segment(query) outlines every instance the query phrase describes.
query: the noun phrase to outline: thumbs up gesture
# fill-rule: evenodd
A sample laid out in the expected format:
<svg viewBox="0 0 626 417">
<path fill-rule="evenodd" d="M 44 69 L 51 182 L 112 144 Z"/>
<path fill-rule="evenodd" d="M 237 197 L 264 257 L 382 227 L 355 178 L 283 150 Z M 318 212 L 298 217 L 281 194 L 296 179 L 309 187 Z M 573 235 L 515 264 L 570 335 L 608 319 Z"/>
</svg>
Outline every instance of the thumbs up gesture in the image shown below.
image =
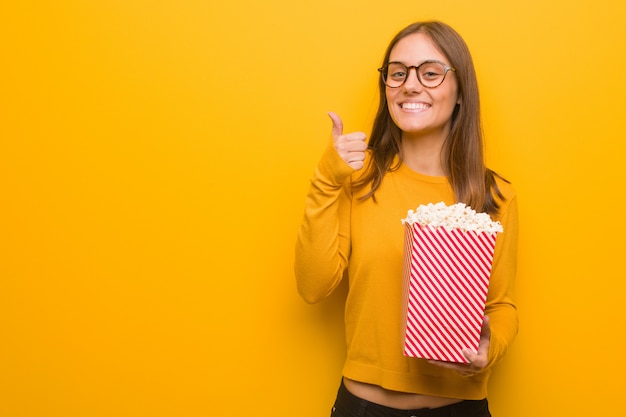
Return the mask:
<svg viewBox="0 0 626 417">
<path fill-rule="evenodd" d="M 336 114 L 332 112 L 328 114 L 332 121 L 332 135 L 334 143 L 334 146 L 340 157 L 351 167 L 356 170 L 360 170 L 364 166 L 365 152 L 367 150 L 366 135 L 362 132 L 356 132 L 345 134 L 343 134 L 343 124 L 341 118 Z"/>
</svg>

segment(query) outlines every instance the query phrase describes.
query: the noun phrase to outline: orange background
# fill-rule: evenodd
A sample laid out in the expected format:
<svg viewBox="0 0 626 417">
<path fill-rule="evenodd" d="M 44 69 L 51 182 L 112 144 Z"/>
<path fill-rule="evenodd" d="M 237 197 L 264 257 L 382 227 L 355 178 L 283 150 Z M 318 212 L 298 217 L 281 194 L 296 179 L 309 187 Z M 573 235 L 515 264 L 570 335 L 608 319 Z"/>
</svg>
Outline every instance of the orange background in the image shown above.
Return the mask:
<svg viewBox="0 0 626 417">
<path fill-rule="evenodd" d="M 495 417 L 619 415 L 625 390 L 621 338 L 625 322 L 623 253 L 626 228 L 623 205 L 626 111 L 626 4 L 622 1 L 477 1 L 365 3 L 356 0 L 282 1 L 69 1 L 3 1 L 0 14 L 0 415 L 9 417 L 186 416 L 325 416 L 338 386 L 343 355 L 342 290 L 317 306 L 308 306 L 297 297 L 292 269 L 294 243 L 310 175 L 331 134 L 327 111 L 340 113 L 348 130 L 368 130 L 376 105 L 376 71 L 391 35 L 412 21 L 435 18 L 448 22 L 462 34 L 473 52 L 481 86 L 489 165 L 513 181 L 519 193 L 522 229 L 518 294 L 522 333 L 491 381 L 490 399 Z"/>
</svg>

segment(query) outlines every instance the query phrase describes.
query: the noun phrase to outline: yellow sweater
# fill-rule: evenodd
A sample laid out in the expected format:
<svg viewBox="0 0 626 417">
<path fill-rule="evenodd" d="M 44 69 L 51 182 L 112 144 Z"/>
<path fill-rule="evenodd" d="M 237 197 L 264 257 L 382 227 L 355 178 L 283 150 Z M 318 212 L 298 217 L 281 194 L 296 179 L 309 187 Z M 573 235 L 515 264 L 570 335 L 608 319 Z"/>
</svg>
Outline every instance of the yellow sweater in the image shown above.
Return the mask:
<svg viewBox="0 0 626 417">
<path fill-rule="evenodd" d="M 486 310 L 491 322 L 491 335 L 488 368 L 473 377 L 466 377 L 416 358 L 403 356 L 402 293 L 402 279 L 404 228 L 401 222 L 409 209 L 414 209 L 421 204 L 444 202 L 449 205 L 455 202 L 453 192 L 446 178 L 422 175 L 403 165 L 396 171 L 387 173 L 376 193 L 377 203 L 372 200 L 358 201 L 359 194 L 353 194 L 351 184 L 363 171 L 355 171 L 344 162 L 331 144 L 327 149 L 314 174 L 306 201 L 305 215 L 297 238 L 295 268 L 298 290 L 307 303 L 315 303 L 329 295 L 341 281 L 346 270 L 349 281 L 345 319 L 347 356 L 342 375 L 352 379 L 397 391 L 464 399 L 481 399 L 487 397 L 487 385 L 490 369 L 503 355 L 517 333 L 518 323 L 516 308 L 511 295 L 513 282 L 516 274 L 518 223 L 517 203 L 514 189 L 502 180 L 497 183 L 506 200 L 501 206 L 499 219 L 505 231 L 498 235 L 489 287 Z"/>
</svg>

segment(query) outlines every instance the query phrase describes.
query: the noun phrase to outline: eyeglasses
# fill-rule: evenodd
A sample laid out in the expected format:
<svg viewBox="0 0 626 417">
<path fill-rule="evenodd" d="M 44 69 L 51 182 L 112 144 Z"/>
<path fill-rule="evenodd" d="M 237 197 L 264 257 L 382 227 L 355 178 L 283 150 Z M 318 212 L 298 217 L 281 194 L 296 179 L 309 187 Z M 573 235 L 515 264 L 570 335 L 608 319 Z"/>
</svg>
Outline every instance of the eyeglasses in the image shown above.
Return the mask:
<svg viewBox="0 0 626 417">
<path fill-rule="evenodd" d="M 425 88 L 434 88 L 442 84 L 448 71 L 456 71 L 456 70 L 440 61 L 434 60 L 427 60 L 417 66 L 407 66 L 399 62 L 390 62 L 378 70 L 381 74 L 383 82 L 390 88 L 396 88 L 401 86 L 405 83 L 412 68 L 415 68 L 418 80 Z"/>
</svg>

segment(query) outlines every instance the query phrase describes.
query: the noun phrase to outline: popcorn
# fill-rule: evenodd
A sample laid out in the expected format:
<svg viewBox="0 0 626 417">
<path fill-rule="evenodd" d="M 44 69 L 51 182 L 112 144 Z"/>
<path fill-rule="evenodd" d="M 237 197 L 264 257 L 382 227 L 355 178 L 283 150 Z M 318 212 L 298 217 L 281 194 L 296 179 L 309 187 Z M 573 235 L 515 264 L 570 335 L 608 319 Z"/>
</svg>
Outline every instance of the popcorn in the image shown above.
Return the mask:
<svg viewBox="0 0 626 417">
<path fill-rule="evenodd" d="M 466 348 L 476 352 L 478 348 L 497 234 L 504 231 L 500 222 L 495 222 L 485 213 L 478 213 L 464 204 L 460 203 L 449 206 L 443 203 L 420 205 L 416 210 L 409 210 L 406 218 L 401 221 L 405 227 L 404 264 L 403 269 L 404 293 L 404 304 L 403 311 L 405 327 L 404 342 L 404 352 L 405 356 L 452 362 L 468 363 L 462 352 Z"/>
<path fill-rule="evenodd" d="M 470 207 L 462 203 L 459 203 L 449 206 L 442 202 L 434 204 L 421 205 L 415 210 L 409 210 L 406 218 L 402 219 L 402 223 L 412 224 L 417 223 L 423 226 L 428 225 L 436 228 L 443 227 L 448 230 L 457 229 L 464 231 L 473 231 L 491 233 L 497 233 L 503 231 L 502 225 L 498 221 L 493 222 L 487 213 L 478 213 Z"/>
</svg>

